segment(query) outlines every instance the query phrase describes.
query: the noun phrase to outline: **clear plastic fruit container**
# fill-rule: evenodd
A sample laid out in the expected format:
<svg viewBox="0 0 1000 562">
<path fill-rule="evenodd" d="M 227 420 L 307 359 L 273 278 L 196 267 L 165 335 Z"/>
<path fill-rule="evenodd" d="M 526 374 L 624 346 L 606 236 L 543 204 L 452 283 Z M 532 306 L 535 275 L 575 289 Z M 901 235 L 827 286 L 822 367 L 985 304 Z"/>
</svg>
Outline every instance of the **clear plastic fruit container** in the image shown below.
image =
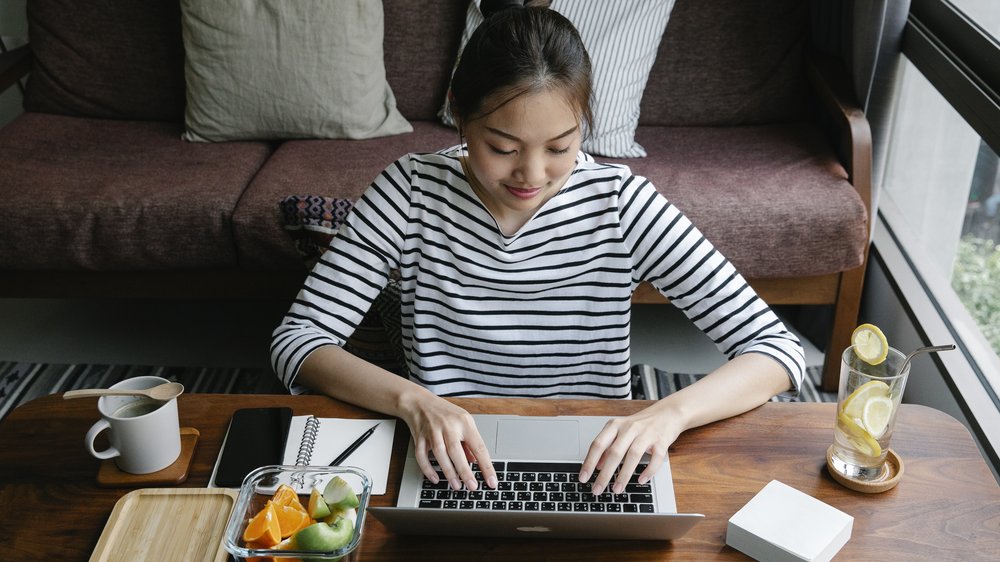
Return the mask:
<svg viewBox="0 0 1000 562">
<path fill-rule="evenodd" d="M 354 560 L 362 537 L 367 504 L 371 493 L 371 480 L 365 471 L 352 467 L 302 466 L 288 466 L 270 465 L 254 470 L 245 478 L 226 527 L 223 540 L 225 549 L 238 561 L 256 558 L 266 560 L 272 559 L 276 562 L 291 558 L 306 560 L 339 560 L 346 562 Z M 295 490 L 302 505 L 308 510 L 310 494 L 314 488 L 324 491 L 328 483 L 337 475 L 346 481 L 358 496 L 359 504 L 354 510 L 355 518 L 352 535 L 347 543 L 338 548 L 330 550 L 298 550 L 293 542 L 280 548 L 256 548 L 246 544 L 243 538 L 247 526 L 252 517 L 262 510 L 281 484 L 287 484 Z"/>
</svg>

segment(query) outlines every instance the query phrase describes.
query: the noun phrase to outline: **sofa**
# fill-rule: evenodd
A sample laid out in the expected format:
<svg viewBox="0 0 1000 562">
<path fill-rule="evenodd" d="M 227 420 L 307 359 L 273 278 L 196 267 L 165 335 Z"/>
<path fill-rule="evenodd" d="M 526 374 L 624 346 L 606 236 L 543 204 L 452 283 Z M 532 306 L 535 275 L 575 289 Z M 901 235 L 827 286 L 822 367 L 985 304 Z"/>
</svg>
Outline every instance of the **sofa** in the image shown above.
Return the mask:
<svg viewBox="0 0 1000 562">
<path fill-rule="evenodd" d="M 460 135 L 438 119 L 464 26 L 468 0 L 384 0 L 384 66 L 398 108 L 413 132 L 369 139 L 259 139 L 222 142 L 183 141 L 185 101 L 185 53 L 178 0 L 71 2 L 33 0 L 28 3 L 29 44 L 0 58 L 0 87 L 6 88 L 27 75 L 24 112 L 0 130 L 0 296 L 18 297 L 292 298 L 307 271 L 278 209 L 279 200 L 297 194 L 355 200 L 382 168 L 404 153 L 457 145 Z M 647 151 L 645 158 L 596 158 L 630 166 L 634 172 L 647 177 L 705 233 L 771 305 L 827 305 L 833 314 L 827 349 L 843 349 L 856 322 L 869 242 L 871 142 L 867 123 L 852 93 L 850 79 L 836 58 L 816 52 L 811 43 L 809 4 L 798 0 L 676 0 L 643 93 L 636 139 Z M 828 353 L 822 381 L 827 389 L 837 386 L 837 353 Z M 633 296 L 636 303 L 666 302 L 645 285 Z"/>
</svg>

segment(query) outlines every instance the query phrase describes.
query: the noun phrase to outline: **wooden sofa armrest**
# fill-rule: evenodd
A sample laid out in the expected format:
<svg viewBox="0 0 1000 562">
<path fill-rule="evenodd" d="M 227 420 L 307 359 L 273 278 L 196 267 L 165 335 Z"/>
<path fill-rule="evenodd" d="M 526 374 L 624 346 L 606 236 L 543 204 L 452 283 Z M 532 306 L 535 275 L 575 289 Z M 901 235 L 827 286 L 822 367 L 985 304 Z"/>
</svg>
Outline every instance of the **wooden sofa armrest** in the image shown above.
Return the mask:
<svg viewBox="0 0 1000 562">
<path fill-rule="evenodd" d="M 870 231 L 872 203 L 872 141 L 870 127 L 863 110 L 858 103 L 851 87 L 851 80 L 846 70 L 840 62 L 831 56 L 814 54 L 809 62 L 807 74 L 814 89 L 820 106 L 822 123 L 831 131 L 838 155 L 848 174 L 848 179 L 861 198 L 865 206 Z"/>
<path fill-rule="evenodd" d="M 31 68 L 31 63 L 32 59 L 29 45 L 24 45 L 0 54 L 0 92 L 6 91 L 9 87 L 13 85 L 21 78 L 28 74 Z"/>
<path fill-rule="evenodd" d="M 809 62 L 807 73 L 816 94 L 822 123 L 829 131 L 839 158 L 848 173 L 848 180 L 860 197 L 866 210 L 866 238 L 870 239 L 872 216 L 872 142 L 870 126 L 851 87 L 852 82 L 845 68 L 836 58 L 815 54 Z M 821 387 L 824 391 L 836 392 L 839 376 L 839 350 L 846 348 L 850 343 L 850 335 L 857 324 L 869 248 L 866 243 L 861 266 L 837 274 L 837 287 L 830 338 L 825 350 Z"/>
</svg>

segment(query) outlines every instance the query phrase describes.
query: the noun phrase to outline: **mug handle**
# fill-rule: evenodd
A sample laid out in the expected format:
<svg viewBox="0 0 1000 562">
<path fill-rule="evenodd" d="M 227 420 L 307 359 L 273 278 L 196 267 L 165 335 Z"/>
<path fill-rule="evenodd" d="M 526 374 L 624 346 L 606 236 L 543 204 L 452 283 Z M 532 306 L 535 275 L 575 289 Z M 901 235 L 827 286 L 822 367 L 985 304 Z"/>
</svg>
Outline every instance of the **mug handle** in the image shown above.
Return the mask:
<svg viewBox="0 0 1000 562">
<path fill-rule="evenodd" d="M 101 419 L 90 428 L 85 438 L 85 443 L 89 452 L 95 457 L 99 459 L 107 459 L 115 457 L 121 454 L 117 449 L 112 446 L 100 452 L 96 451 L 94 447 L 94 442 L 98 434 L 110 427 L 110 423 L 106 419 Z"/>
</svg>

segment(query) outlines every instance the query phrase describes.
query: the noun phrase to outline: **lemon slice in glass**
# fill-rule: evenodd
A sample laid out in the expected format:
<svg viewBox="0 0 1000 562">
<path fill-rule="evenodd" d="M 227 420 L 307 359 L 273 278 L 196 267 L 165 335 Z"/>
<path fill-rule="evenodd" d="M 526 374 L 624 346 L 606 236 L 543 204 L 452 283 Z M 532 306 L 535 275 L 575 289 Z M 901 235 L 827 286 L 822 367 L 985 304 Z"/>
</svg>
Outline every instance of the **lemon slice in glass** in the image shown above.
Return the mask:
<svg viewBox="0 0 1000 562">
<path fill-rule="evenodd" d="M 856 328 L 852 334 L 851 339 L 852 346 L 856 355 L 864 361 L 872 365 L 877 365 L 881 363 L 886 359 L 888 352 L 888 344 L 885 336 L 879 328 L 871 324 L 862 324 Z"/>
<path fill-rule="evenodd" d="M 838 415 L 839 424 L 845 433 L 848 440 L 855 450 L 864 455 L 871 457 L 878 457 L 881 453 L 881 445 L 859 424 L 864 423 L 859 419 L 852 419 L 843 412 Z"/>
<path fill-rule="evenodd" d="M 876 439 L 880 438 L 885 432 L 890 420 L 893 410 L 893 402 L 889 397 L 883 396 L 873 396 L 865 402 L 861 417 L 861 421 L 864 427 L 871 436 Z"/>
<path fill-rule="evenodd" d="M 852 419 L 862 418 L 867 403 L 875 398 L 890 399 L 890 389 L 888 385 L 881 381 L 874 380 L 866 383 L 854 390 L 844 401 L 842 405 L 842 411 Z"/>
</svg>

